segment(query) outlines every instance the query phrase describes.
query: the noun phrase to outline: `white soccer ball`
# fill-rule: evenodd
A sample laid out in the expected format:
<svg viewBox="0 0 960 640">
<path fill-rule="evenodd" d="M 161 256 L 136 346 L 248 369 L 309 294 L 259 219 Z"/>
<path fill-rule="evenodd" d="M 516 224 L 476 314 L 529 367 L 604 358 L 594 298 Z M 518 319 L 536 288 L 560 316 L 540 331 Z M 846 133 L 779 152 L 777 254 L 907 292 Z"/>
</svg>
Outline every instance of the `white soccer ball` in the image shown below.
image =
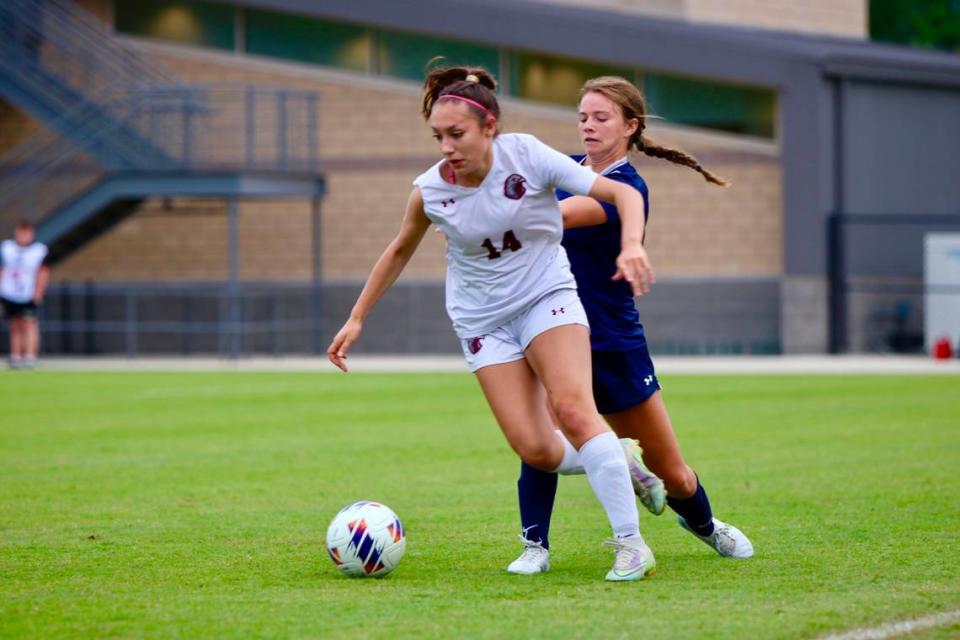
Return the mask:
<svg viewBox="0 0 960 640">
<path fill-rule="evenodd" d="M 347 575 L 357 577 L 381 577 L 391 572 L 399 563 L 405 552 L 406 540 L 403 527 L 399 519 L 391 509 L 380 503 L 369 501 L 360 501 L 343 508 L 332 520 L 327 530 L 326 541 L 329 555 L 339 570 Z"/>
</svg>

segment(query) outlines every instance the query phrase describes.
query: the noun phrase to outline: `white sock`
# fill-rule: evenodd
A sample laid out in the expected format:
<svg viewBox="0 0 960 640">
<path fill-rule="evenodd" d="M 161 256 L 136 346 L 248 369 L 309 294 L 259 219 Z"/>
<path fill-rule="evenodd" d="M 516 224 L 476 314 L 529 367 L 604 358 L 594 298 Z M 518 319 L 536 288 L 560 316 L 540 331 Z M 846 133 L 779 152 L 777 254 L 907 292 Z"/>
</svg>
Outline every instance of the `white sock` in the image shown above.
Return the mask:
<svg viewBox="0 0 960 640">
<path fill-rule="evenodd" d="M 554 430 L 557 437 L 561 439 L 564 447 L 564 454 L 560 464 L 553 472 L 563 475 L 578 475 L 586 472 L 580 461 L 579 453 L 560 430 Z"/>
<path fill-rule="evenodd" d="M 639 536 L 639 517 L 629 472 L 620 442 L 614 432 L 606 431 L 587 441 L 579 450 L 579 457 L 594 492 L 604 508 L 616 538 Z"/>
</svg>

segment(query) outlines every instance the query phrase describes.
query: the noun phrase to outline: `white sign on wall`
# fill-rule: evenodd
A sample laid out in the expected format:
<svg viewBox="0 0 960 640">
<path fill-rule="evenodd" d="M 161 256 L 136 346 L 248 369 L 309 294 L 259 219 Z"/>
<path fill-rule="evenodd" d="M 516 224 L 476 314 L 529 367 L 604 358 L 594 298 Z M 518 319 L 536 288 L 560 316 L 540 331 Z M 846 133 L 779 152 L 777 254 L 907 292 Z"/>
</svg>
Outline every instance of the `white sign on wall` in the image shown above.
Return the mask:
<svg viewBox="0 0 960 640">
<path fill-rule="evenodd" d="M 954 351 L 960 347 L 960 233 L 928 233 L 924 239 L 925 267 L 925 347 L 928 352 L 932 352 L 934 345 L 941 339 L 949 339 Z"/>
</svg>

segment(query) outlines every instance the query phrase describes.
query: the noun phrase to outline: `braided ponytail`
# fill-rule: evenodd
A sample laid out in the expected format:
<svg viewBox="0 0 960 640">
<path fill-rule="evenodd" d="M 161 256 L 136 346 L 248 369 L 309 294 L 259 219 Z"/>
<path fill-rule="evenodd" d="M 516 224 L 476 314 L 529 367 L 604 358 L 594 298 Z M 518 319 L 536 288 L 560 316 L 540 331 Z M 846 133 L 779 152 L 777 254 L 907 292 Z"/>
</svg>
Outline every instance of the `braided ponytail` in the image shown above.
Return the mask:
<svg viewBox="0 0 960 640">
<path fill-rule="evenodd" d="M 689 167 L 702 174 L 708 182 L 724 187 L 729 185 L 728 181 L 717 176 L 705 168 L 693 157 L 682 151 L 672 148 L 659 145 L 653 142 L 640 134 L 634 144 L 638 151 L 650 156 L 667 160 L 674 163 Z"/>
<path fill-rule="evenodd" d="M 603 76 L 588 80 L 581 89 L 581 97 L 592 92 L 601 94 L 619 106 L 626 121 L 635 119 L 639 122 L 637 129 L 631 137 L 628 144 L 628 150 L 632 148 L 647 155 L 665 160 L 688 167 L 700 173 L 708 182 L 721 186 L 728 186 L 729 182 L 707 170 L 693 157 L 682 151 L 660 145 L 650 140 L 643 135 L 646 124 L 646 102 L 640 90 L 626 79 L 616 76 Z"/>
</svg>

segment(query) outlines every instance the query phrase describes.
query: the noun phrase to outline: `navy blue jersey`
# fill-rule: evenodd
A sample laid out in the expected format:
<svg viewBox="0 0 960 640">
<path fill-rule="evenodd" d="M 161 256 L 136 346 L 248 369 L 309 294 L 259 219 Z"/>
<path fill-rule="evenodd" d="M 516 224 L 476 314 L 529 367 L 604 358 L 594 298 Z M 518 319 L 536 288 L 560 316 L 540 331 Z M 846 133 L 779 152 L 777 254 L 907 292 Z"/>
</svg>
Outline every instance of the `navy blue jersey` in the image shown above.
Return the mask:
<svg viewBox="0 0 960 640">
<path fill-rule="evenodd" d="M 577 281 L 578 291 L 590 323 L 592 350 L 621 351 L 645 346 L 646 342 L 630 285 L 625 280 L 617 281 L 610 280 L 616 271 L 616 262 L 621 246 L 621 222 L 616 206 L 605 202 L 600 202 L 608 218 L 604 224 L 564 230 L 562 243 L 568 255 L 572 271 Z M 632 186 L 643 194 L 645 202 L 645 216 L 649 216 L 648 191 L 646 183 L 629 162 L 625 161 L 608 169 L 603 175 L 609 178 Z M 557 199 L 562 200 L 571 197 L 569 193 L 557 189 Z M 573 155 L 574 159 L 581 163 L 584 155 Z"/>
</svg>

